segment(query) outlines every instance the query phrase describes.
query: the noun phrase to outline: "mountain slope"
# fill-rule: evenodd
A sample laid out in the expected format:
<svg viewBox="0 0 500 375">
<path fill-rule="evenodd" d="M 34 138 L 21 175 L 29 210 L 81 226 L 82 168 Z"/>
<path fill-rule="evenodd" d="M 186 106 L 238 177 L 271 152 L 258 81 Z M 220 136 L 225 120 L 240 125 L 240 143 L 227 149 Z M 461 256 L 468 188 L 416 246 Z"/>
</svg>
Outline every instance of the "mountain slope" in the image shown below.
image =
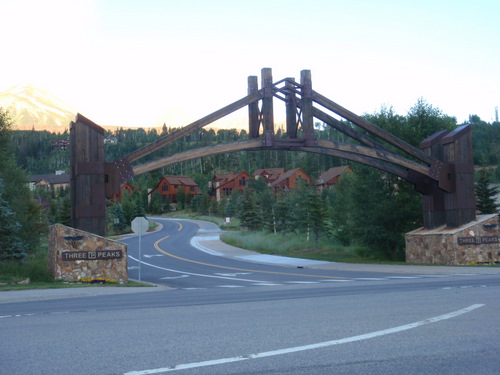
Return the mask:
<svg viewBox="0 0 500 375">
<path fill-rule="evenodd" d="M 19 130 L 46 130 L 54 132 L 63 132 L 69 128 L 69 123 L 75 119 L 76 111 L 68 105 L 49 93 L 32 85 L 25 86 L 15 86 L 6 91 L 0 93 L 0 107 L 7 110 L 13 122 L 13 128 Z"/>
</svg>

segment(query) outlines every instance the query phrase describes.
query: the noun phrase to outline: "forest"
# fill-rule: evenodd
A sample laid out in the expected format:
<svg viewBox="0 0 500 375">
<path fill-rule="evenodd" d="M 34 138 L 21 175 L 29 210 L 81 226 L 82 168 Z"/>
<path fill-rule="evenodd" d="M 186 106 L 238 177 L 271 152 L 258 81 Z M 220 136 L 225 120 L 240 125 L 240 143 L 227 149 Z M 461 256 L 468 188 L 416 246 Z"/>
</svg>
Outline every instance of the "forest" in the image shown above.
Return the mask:
<svg viewBox="0 0 500 375">
<path fill-rule="evenodd" d="M 274 195 L 264 183 L 252 182 L 244 194 L 235 194 L 218 202 L 209 199 L 209 183 L 216 173 L 246 171 L 251 174 L 258 168 L 301 168 L 314 180 L 331 167 L 349 164 L 346 160 L 311 153 L 270 151 L 245 151 L 233 154 L 222 154 L 172 165 L 140 176 L 129 182 L 141 190 L 122 200 L 121 205 L 111 201 L 108 208 L 110 231 L 124 230 L 135 216 L 147 213 L 157 214 L 169 211 L 171 205 L 159 201 L 157 196 L 148 201 L 147 191 L 155 186 L 162 175 L 187 175 L 194 179 L 202 191 L 202 196 L 180 198 L 179 208 L 207 215 L 232 216 L 240 218 L 242 227 L 253 231 L 264 230 L 285 235 L 293 232 L 302 233 L 314 239 L 312 247 L 321 237 L 344 245 L 355 244 L 363 245 L 367 252 L 386 259 L 404 260 L 404 233 L 419 227 L 422 221 L 421 197 L 407 182 L 377 170 L 349 162 L 354 172 L 344 176 L 334 188 L 318 194 L 313 185 L 305 185 L 287 194 Z M 378 113 L 363 115 L 366 119 L 417 147 L 422 140 L 436 132 L 445 129 L 453 130 L 458 124 L 455 118 L 444 114 L 421 98 L 405 115 L 396 114 L 391 107 L 382 107 Z M 10 131 L 16 167 L 28 174 L 53 173 L 57 170 L 70 171 L 70 152 L 53 147 L 52 141 L 69 139 L 68 131 L 61 134 L 33 131 Z M 500 122 L 488 123 L 473 114 L 469 120 L 473 130 L 474 164 L 486 174 L 487 182 L 500 182 Z M 165 125 L 160 129 L 120 129 L 106 132 L 105 155 L 106 161 L 113 161 L 178 129 Z M 202 129 L 138 161 L 143 162 L 190 149 L 226 142 L 249 139 L 246 130 L 224 130 Z M 46 223 L 60 222 L 68 224 L 69 217 L 69 193 L 64 191 L 54 192 L 34 192 L 34 197 L 46 214 Z M 343 134 L 323 123 L 315 123 L 316 138 L 352 142 Z M 276 137 L 287 137 L 283 129 L 276 129 Z"/>
</svg>

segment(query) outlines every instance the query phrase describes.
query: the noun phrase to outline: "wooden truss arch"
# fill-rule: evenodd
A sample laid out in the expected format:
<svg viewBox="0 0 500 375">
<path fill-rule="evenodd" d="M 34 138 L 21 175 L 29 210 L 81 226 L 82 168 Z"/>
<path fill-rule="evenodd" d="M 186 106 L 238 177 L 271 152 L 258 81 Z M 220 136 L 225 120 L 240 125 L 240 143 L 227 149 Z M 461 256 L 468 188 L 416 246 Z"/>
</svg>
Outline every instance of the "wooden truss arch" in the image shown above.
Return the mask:
<svg viewBox="0 0 500 375">
<path fill-rule="evenodd" d="M 424 225 L 427 229 L 441 226 L 458 227 L 475 219 L 475 209 L 471 129 L 468 125 L 460 127 L 451 132 L 441 131 L 423 141 L 418 149 L 344 108 L 312 89 L 311 71 L 302 70 L 299 84 L 292 77 L 273 83 L 271 69 L 265 67 L 261 72 L 261 89 L 258 88 L 258 76 L 248 76 L 248 92 L 246 96 L 154 142 L 139 149 L 112 163 L 104 163 L 101 148 L 103 132 L 99 126 L 79 114 L 71 127 L 72 162 L 72 219 L 74 227 L 103 235 L 104 223 L 94 224 L 102 219 L 105 197 L 119 191 L 121 184 L 135 176 L 175 163 L 217 154 L 247 150 L 288 150 L 318 153 L 342 158 L 373 167 L 395 175 L 412 183 L 423 196 Z M 204 147 L 175 154 L 142 164 L 132 164 L 144 157 L 246 106 L 248 107 L 249 129 L 249 140 Z M 356 141 L 351 143 L 317 139 L 314 134 L 314 117 Z M 275 138 L 273 98 L 278 98 L 286 104 L 286 138 Z M 327 113 L 325 109 L 348 121 L 343 123 Z"/>
</svg>

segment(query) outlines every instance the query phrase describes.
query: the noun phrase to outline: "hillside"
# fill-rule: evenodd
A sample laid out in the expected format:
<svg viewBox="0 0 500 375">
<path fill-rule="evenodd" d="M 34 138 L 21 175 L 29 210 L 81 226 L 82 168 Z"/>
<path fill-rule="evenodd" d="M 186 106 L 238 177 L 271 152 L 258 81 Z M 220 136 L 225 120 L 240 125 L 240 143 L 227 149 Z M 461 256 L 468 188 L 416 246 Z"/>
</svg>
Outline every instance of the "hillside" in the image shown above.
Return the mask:
<svg viewBox="0 0 500 375">
<path fill-rule="evenodd" d="M 43 90 L 32 85 L 25 86 L 15 86 L 6 91 L 0 93 L 0 106 L 9 112 L 14 124 L 14 129 L 21 130 L 46 130 L 59 133 L 63 132 L 69 128 L 69 124 L 75 117 L 76 111 L 70 106 L 51 94 Z"/>
</svg>

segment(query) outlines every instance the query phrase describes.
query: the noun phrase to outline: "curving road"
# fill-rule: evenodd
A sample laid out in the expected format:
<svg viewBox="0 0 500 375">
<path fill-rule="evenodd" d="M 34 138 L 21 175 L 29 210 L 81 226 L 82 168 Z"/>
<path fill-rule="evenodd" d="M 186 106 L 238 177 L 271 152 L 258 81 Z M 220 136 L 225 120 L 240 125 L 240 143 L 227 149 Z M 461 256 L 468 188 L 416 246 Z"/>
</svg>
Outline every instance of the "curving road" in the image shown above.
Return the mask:
<svg viewBox="0 0 500 375">
<path fill-rule="evenodd" d="M 0 374 L 160 374 L 173 372 L 184 374 L 497 374 L 500 363 L 498 352 L 500 348 L 500 281 L 498 268 L 410 267 L 363 266 L 303 262 L 284 258 L 264 257 L 224 246 L 216 240 L 217 232 L 211 225 L 191 221 L 161 220 L 162 230 L 141 237 L 141 278 L 164 286 L 155 288 L 122 288 L 111 295 L 108 288 L 86 289 L 86 295 L 55 299 L 41 292 L 37 300 L 20 302 L 21 293 L 0 294 Z M 123 240 L 129 244 L 130 277 L 138 277 L 138 237 L 133 236 Z"/>
</svg>

